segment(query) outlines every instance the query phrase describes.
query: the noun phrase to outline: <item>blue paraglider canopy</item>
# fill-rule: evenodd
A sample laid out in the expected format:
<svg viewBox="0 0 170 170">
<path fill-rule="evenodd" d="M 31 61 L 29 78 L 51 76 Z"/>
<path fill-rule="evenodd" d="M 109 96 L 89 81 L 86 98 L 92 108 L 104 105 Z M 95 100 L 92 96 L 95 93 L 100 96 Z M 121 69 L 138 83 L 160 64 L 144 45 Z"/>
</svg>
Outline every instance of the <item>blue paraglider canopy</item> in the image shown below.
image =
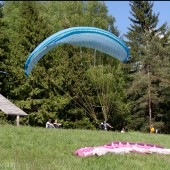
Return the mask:
<svg viewBox="0 0 170 170">
<path fill-rule="evenodd" d="M 93 27 L 74 27 L 66 29 L 65 29 L 54 34 L 49 37 L 37 46 L 27 59 L 26 63 L 25 64 L 25 74 L 28 76 L 32 70 L 35 64 L 49 51 L 53 48 L 61 44 L 65 43 L 77 46 L 85 47 L 95 49 L 109 55 L 118 59 L 123 62 L 127 61 L 129 57 L 129 50 L 128 48 L 123 41 L 122 41 L 117 37 L 111 33 L 105 30 Z"/>
<path fill-rule="evenodd" d="M 5 74 L 10 74 L 4 71 L 0 71 L 0 73 Z"/>
</svg>

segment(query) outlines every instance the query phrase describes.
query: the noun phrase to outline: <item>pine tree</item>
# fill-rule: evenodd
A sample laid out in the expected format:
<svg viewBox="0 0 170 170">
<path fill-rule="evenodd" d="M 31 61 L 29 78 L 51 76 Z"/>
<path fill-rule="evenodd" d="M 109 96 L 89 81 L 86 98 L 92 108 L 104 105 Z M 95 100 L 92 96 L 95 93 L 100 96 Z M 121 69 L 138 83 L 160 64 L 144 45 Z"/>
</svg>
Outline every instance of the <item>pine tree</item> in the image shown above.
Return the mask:
<svg viewBox="0 0 170 170">
<path fill-rule="evenodd" d="M 131 10 L 130 13 L 133 16 L 129 18 L 132 23 L 130 28 L 127 29 L 129 30 L 125 36 L 128 40 L 126 43 L 130 47 L 130 51 L 131 55 L 130 60 L 132 64 L 132 68 L 135 72 L 136 71 L 139 69 L 140 65 L 140 60 L 142 52 L 140 48 L 141 45 L 143 45 L 142 40 L 143 34 L 144 36 L 145 31 L 149 31 L 150 32 L 152 36 L 159 33 L 159 34 L 164 35 L 164 39 L 168 40 L 167 39 L 168 36 L 165 36 L 167 29 L 167 25 L 165 22 L 161 27 L 157 28 L 157 25 L 159 21 L 159 13 L 157 14 L 153 13 L 152 7 L 153 9 L 154 2 L 150 1 L 130 1 Z"/>
<path fill-rule="evenodd" d="M 18 1 L 13 2 L 5 2 L 4 9 L 4 18 L 8 25 L 8 29 L 5 29 L 9 39 L 8 49 L 9 47 L 10 51 L 5 55 L 7 59 L 10 76 L 8 80 L 8 90 L 5 96 L 9 98 L 18 106 L 27 112 L 28 114 L 37 115 L 37 118 L 33 120 L 40 125 L 44 123 L 42 118 L 44 113 L 44 115 L 48 113 L 48 109 L 43 107 L 44 101 L 47 98 L 49 98 L 47 88 L 48 90 L 48 79 L 43 81 L 40 77 L 45 77 L 46 70 L 52 65 L 48 60 L 44 60 L 40 61 L 38 65 L 35 69 L 36 69 L 35 73 L 32 77 L 27 79 L 24 73 L 24 66 L 26 59 L 30 53 L 38 44 L 44 40 L 44 38 L 49 36 L 50 29 L 46 27 L 46 22 L 39 14 L 39 10 L 40 4 L 39 2 L 23 1 L 24 2 Z M 42 109 L 39 109 L 41 105 Z"/>
<path fill-rule="evenodd" d="M 136 126 L 136 128 L 146 130 L 149 125 L 153 124 L 159 128 L 159 130 L 165 131 L 165 118 L 167 115 L 166 113 L 168 110 L 162 107 L 163 103 L 167 101 L 165 101 L 166 96 L 161 92 L 165 91 L 165 89 L 169 88 L 169 79 L 168 81 L 169 73 L 169 45 L 165 46 L 163 45 L 161 40 L 159 36 L 155 36 L 151 39 L 149 35 L 150 35 L 149 31 L 144 33 L 146 34 L 142 37 L 142 41 L 146 43 L 146 45 L 142 47 L 143 55 L 142 54 L 141 65 L 140 70 L 134 74 L 135 79 L 134 80 L 132 85 L 129 90 L 130 94 L 133 94 L 134 105 L 133 110 L 134 114 L 133 118 L 136 123 L 132 126 Z M 163 89 L 162 84 L 164 84 L 164 88 Z"/>
<path fill-rule="evenodd" d="M 1 79 L 0 84 L 0 91 L 2 95 L 3 93 L 3 95 L 7 93 L 8 89 L 8 84 L 9 72 L 8 74 L 9 69 L 8 60 L 7 61 L 8 52 L 10 51 L 8 46 L 9 42 L 8 34 L 6 32 L 6 28 L 7 30 L 8 26 L 5 20 L 4 19 L 4 6 L 1 2 L 0 4 L 0 29 L 1 27 L 0 32 L 0 43 L 1 41 L 0 48 L 0 61 L 1 59 L 0 66 L 0 81 Z"/>
<path fill-rule="evenodd" d="M 126 43 L 130 46 L 131 59 L 132 67 L 130 73 L 136 73 L 134 74 L 130 74 L 131 80 L 131 84 L 129 90 L 131 94 L 129 99 L 133 100 L 133 108 L 132 110 L 133 118 L 131 118 L 137 122 L 132 124 L 134 129 L 140 129 L 146 125 L 144 124 L 150 124 L 155 121 L 155 111 L 153 106 L 160 102 L 160 96 L 158 92 L 159 87 L 154 80 L 155 80 L 154 74 L 156 73 L 155 69 L 157 68 L 157 71 L 160 71 L 160 66 L 156 65 L 156 62 L 151 63 L 154 59 L 153 60 L 154 55 L 159 55 L 153 53 L 152 48 L 151 50 L 149 44 L 156 45 L 155 39 L 158 39 L 159 45 L 160 47 L 162 44 L 162 48 L 167 45 L 169 33 L 167 33 L 167 24 L 165 23 L 159 28 L 157 30 L 157 26 L 159 19 L 159 14 L 154 14 L 152 8 L 154 3 L 150 1 L 130 1 L 131 10 L 130 14 L 134 17 L 129 19 L 133 22 L 133 26 L 131 23 L 131 28 L 127 28 L 130 30 L 125 36 L 130 40 Z"/>
</svg>

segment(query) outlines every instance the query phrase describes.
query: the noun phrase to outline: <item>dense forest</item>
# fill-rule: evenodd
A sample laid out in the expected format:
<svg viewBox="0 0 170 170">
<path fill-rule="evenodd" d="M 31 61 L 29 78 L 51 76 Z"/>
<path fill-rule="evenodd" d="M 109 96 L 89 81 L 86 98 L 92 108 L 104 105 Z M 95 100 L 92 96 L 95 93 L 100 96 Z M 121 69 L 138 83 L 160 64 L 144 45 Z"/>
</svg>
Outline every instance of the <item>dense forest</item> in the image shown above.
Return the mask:
<svg viewBox="0 0 170 170">
<path fill-rule="evenodd" d="M 159 18 L 159 14 L 155 14 L 153 10 L 154 1 L 128 1 L 131 8 L 129 20 L 131 24 L 126 35 L 126 42 L 117 27 L 115 17 L 108 14 L 108 10 L 104 1 L 7 1 L 0 5 L 0 70 L 9 74 L 4 74 L 0 73 L 0 93 L 14 103 L 29 115 L 21 119 L 21 124 L 25 125 L 45 127 L 45 123 L 49 118 L 54 119 L 56 118 L 62 123 L 64 128 L 96 129 L 100 122 L 107 121 L 113 126 L 113 130 L 119 130 L 123 127 L 129 130 L 137 130 L 143 132 L 148 132 L 150 125 L 154 125 L 162 133 L 170 133 L 170 43 L 169 45 L 170 32 L 166 22 L 158 28 Z M 51 35 L 61 30 L 77 26 L 90 26 L 100 28 L 109 31 L 124 41 L 130 49 L 130 58 L 125 64 L 116 59 L 98 51 L 89 48 L 73 46 L 68 44 L 63 44 L 53 49 L 49 52 L 37 63 L 29 77 L 26 77 L 24 70 L 24 65 L 27 58 L 32 51 L 44 40 Z M 0 123 L 8 123 L 12 121 L 11 117 L 0 112 Z"/>
</svg>

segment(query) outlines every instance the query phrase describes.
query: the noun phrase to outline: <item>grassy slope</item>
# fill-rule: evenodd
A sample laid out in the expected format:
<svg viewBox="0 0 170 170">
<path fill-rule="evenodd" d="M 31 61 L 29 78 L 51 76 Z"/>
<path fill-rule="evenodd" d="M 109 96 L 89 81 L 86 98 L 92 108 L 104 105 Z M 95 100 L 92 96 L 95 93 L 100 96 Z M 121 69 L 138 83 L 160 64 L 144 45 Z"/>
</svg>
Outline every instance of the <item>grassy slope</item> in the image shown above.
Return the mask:
<svg viewBox="0 0 170 170">
<path fill-rule="evenodd" d="M 27 127 L 19 126 L 21 127 L 7 126 L 0 126 L 0 169 L 7 170 L 5 169 L 30 170 L 55 170 L 59 169 L 64 170 L 170 170 L 170 155 L 144 154 L 139 154 L 133 153 L 122 155 L 108 154 L 100 157 L 96 156 L 82 158 L 74 155 L 74 151 L 79 148 L 87 146 L 98 146 L 106 144 L 115 141 L 143 142 L 147 143 L 151 143 L 161 145 L 165 147 L 170 148 L 170 135 L 154 134 L 152 135 L 148 134 L 144 134 L 137 132 L 130 132 L 123 134 L 119 132 L 90 131 L 86 130 L 56 129 L 51 129 Z"/>
</svg>

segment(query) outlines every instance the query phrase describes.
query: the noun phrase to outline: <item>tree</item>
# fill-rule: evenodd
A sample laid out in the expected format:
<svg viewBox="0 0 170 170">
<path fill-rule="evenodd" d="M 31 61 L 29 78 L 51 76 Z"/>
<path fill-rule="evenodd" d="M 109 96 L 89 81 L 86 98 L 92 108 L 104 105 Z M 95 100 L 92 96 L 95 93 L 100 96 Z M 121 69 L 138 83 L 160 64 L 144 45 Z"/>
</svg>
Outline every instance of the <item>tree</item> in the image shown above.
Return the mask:
<svg viewBox="0 0 170 170">
<path fill-rule="evenodd" d="M 135 118 L 134 118 L 136 122 L 137 122 L 135 126 L 138 128 L 142 128 L 146 130 L 147 130 L 148 124 L 150 125 L 154 123 L 157 127 L 160 130 L 165 131 L 165 124 L 164 120 L 167 115 L 166 113 L 168 110 L 161 106 L 165 101 L 166 96 L 162 92 L 169 87 L 169 79 L 168 81 L 169 74 L 168 67 L 169 69 L 169 45 L 165 46 L 163 45 L 161 40 L 159 36 L 152 37 L 152 39 L 151 39 L 149 31 L 144 33 L 145 34 L 142 39 L 146 44 L 146 45 L 142 47 L 143 55 L 142 55 L 140 71 L 134 74 L 135 78 L 132 85 L 129 89 L 129 93 L 134 94 L 133 97 L 134 105 L 133 109 Z M 163 83 L 166 88 L 164 89 L 162 86 Z M 158 126 L 159 123 L 159 128 Z"/>
<path fill-rule="evenodd" d="M 47 29 L 46 25 L 46 21 L 39 15 L 39 8 L 41 4 L 37 2 L 25 1 L 21 2 L 21 1 L 15 2 L 5 2 L 4 9 L 4 18 L 8 25 L 8 29 L 5 30 L 9 38 L 10 43 L 7 45 L 10 50 L 6 55 L 7 58 L 8 70 L 11 75 L 8 80 L 8 90 L 5 96 L 13 100 L 14 103 L 23 109 L 28 113 L 37 114 L 41 115 L 41 111 L 42 112 L 47 114 L 47 109 L 43 107 L 44 102 L 45 98 L 48 98 L 48 91 L 46 91 L 48 84 L 48 80 L 43 80 L 39 77 L 45 77 L 46 70 L 50 67 L 48 60 L 42 60 L 35 69 L 39 70 L 29 79 L 27 79 L 24 73 L 24 69 L 23 69 L 26 58 L 29 54 L 45 37 L 49 36 L 50 29 Z M 43 121 L 36 120 L 39 125 L 42 125 Z M 42 109 L 39 109 L 41 105 Z"/>
<path fill-rule="evenodd" d="M 84 25 L 89 26 L 93 26 L 108 30 L 116 35 L 120 34 L 115 26 L 115 20 L 112 16 L 107 16 L 107 8 L 105 4 L 100 2 L 92 2 L 92 1 L 84 3 L 85 2 L 78 2 L 74 3 L 70 1 L 71 2 L 64 3 L 56 2 L 51 4 L 50 2 L 46 4 L 46 8 L 48 5 L 50 19 L 53 23 L 56 19 L 60 21 L 59 22 L 60 29 L 62 29 L 73 26 L 79 26 Z M 96 116 L 93 107 L 89 103 L 94 102 L 95 94 L 93 87 L 87 79 L 85 73 L 93 62 L 92 67 L 100 61 L 95 58 L 101 58 L 103 54 L 99 53 L 94 50 L 89 49 L 85 48 L 79 48 L 68 45 L 64 45 L 67 49 L 69 60 L 65 58 L 65 60 L 70 64 L 67 66 L 69 70 L 65 76 L 65 79 L 68 85 L 66 89 L 72 94 L 74 99 L 77 99 L 78 103 L 84 108 L 85 107 L 86 112 L 90 112 L 91 117 L 96 120 Z M 53 10 L 57 8 L 59 10 Z M 115 62 L 115 65 L 119 64 Z M 68 70 L 66 68 L 65 72 Z M 75 94 L 75 98 L 74 97 Z"/>
<path fill-rule="evenodd" d="M 125 36 L 130 40 L 126 43 L 130 46 L 131 57 L 131 61 L 132 65 L 129 73 L 130 77 L 130 81 L 131 81 L 129 90 L 130 94 L 129 99 L 133 101 L 132 118 L 136 123 L 132 125 L 134 129 L 140 129 L 145 126 L 148 119 L 150 125 L 155 119 L 155 112 L 153 105 L 160 102 L 160 97 L 158 92 L 159 87 L 155 80 L 154 74 L 157 73 L 155 70 L 160 71 L 160 66 L 153 62 L 154 58 L 152 57 L 155 55 L 160 55 L 158 51 L 157 54 L 154 54 L 149 44 L 156 45 L 156 40 L 157 38 L 160 46 L 162 45 L 162 49 L 168 43 L 168 39 L 169 33 L 167 33 L 167 25 L 165 22 L 161 27 L 157 28 L 159 14 L 154 14 L 152 8 L 154 3 L 150 1 L 130 1 L 131 10 L 130 14 L 134 17 L 129 19 L 132 21 L 131 28 L 127 28 L 130 30 Z M 149 114 L 149 119 L 148 117 Z"/>
<path fill-rule="evenodd" d="M 0 48 L 0 56 L 1 60 L 0 65 L 1 72 L 0 73 L 0 80 L 1 78 L 0 84 L 0 88 L 1 94 L 5 94 L 7 92 L 8 82 L 8 78 L 9 74 L 5 74 L 9 72 L 8 71 L 9 67 L 7 58 L 8 54 L 9 50 L 10 51 L 8 46 L 9 42 L 8 34 L 7 34 L 5 30 L 9 27 L 8 26 L 5 20 L 4 19 L 4 7 L 2 3 L 0 3 L 0 28 L 1 26 L 0 33 L 0 43 L 1 41 Z"/>
<path fill-rule="evenodd" d="M 5 55 L 8 66 L 3 61 L 4 68 L 8 68 L 8 72 L 12 75 L 8 80 L 7 90 L 4 92 L 5 96 L 9 98 L 22 109 L 29 114 L 29 120 L 31 125 L 40 126 L 44 126 L 45 121 L 50 118 L 57 116 L 63 121 L 62 123 L 69 127 L 68 122 L 75 127 L 79 127 L 87 121 L 86 128 L 94 128 L 93 120 L 100 119 L 101 111 L 95 108 L 93 114 L 89 115 L 86 107 L 86 110 L 77 103 L 85 96 L 89 99 L 90 103 L 99 103 L 96 96 L 96 92 L 91 82 L 87 77 L 87 70 L 95 65 L 97 65 L 101 58 L 104 58 L 100 61 L 105 64 L 109 62 L 107 57 L 103 54 L 92 49 L 76 47 L 71 45 L 65 44 L 58 46 L 47 53 L 36 65 L 29 77 L 30 78 L 26 78 L 23 67 L 26 59 L 36 46 L 49 36 L 56 32 L 69 27 L 87 25 L 102 28 L 118 35 L 118 31 L 115 25 L 115 19 L 112 17 L 107 15 L 107 6 L 102 2 L 88 2 L 84 5 L 82 1 L 72 2 L 47 2 L 16 1 L 12 2 L 5 2 L 4 9 L 4 20 L 7 24 L 8 28 L 2 33 L 8 35 L 9 42 L 8 40 L 7 46 L 9 49 Z M 119 76 L 122 74 L 120 63 L 115 59 L 113 62 L 114 71 L 118 73 L 115 80 L 120 83 L 119 87 L 120 91 L 119 96 L 115 102 L 115 108 L 120 108 L 111 111 L 109 114 L 115 113 L 119 114 L 120 109 L 123 108 L 125 101 L 122 100 L 123 82 Z M 2 86 L 3 90 L 6 86 Z M 122 103 L 122 107 L 118 105 Z M 89 19 L 90 16 L 93 20 Z"/>
<path fill-rule="evenodd" d="M 153 9 L 154 2 L 150 1 L 130 1 L 131 10 L 130 13 L 133 16 L 129 18 L 132 23 L 128 29 L 129 30 L 125 36 L 128 40 L 126 43 L 130 47 L 130 51 L 131 55 L 130 60 L 132 64 L 132 68 L 135 72 L 136 71 L 139 69 L 140 65 L 140 60 L 142 53 L 140 46 L 143 45 L 142 40 L 143 34 L 146 32 L 144 31 L 149 31 L 152 36 L 159 33 L 162 35 L 164 35 L 164 39 L 168 40 L 167 39 L 168 36 L 165 36 L 167 28 L 167 24 L 165 22 L 161 27 L 157 28 L 157 25 L 159 21 L 159 13 L 157 14 L 153 13 L 152 7 Z"/>
</svg>

